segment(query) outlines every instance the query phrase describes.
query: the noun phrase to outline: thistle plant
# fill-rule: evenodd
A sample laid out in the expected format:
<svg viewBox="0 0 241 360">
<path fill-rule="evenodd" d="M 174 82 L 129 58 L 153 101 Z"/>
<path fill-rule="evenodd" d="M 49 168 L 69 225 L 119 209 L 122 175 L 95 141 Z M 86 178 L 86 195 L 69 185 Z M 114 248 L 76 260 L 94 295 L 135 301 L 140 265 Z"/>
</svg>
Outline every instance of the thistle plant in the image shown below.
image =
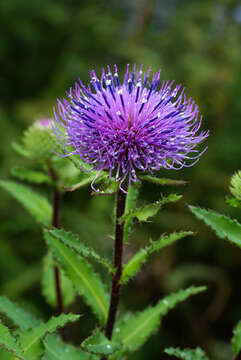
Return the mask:
<svg viewBox="0 0 241 360">
<path fill-rule="evenodd" d="M 120 316 L 118 310 L 121 299 L 121 287 L 134 277 L 153 253 L 157 252 L 183 238 L 192 235 L 192 231 L 182 231 L 162 235 L 135 253 L 127 263 L 123 264 L 123 249 L 136 222 L 144 222 L 154 217 L 164 205 L 181 200 L 181 195 L 174 193 L 160 196 L 155 203 L 140 205 L 139 194 L 142 182 L 148 181 L 157 185 L 169 185 L 176 186 L 185 184 L 184 180 L 173 180 L 160 177 L 162 169 L 175 170 L 194 165 L 206 149 L 198 147 L 209 135 L 208 131 L 200 130 L 202 118 L 199 114 L 199 110 L 193 99 L 186 96 L 183 88 L 172 81 L 161 81 L 160 71 L 152 75 L 149 68 L 147 72 L 135 66 L 130 70 L 128 65 L 122 82 L 119 77 L 118 70 L 114 65 L 113 72 L 109 66 L 98 78 L 93 70 L 90 74 L 90 83 L 87 87 L 80 81 L 67 92 L 67 99 L 59 100 L 54 113 L 50 138 L 53 139 L 51 154 L 45 145 L 47 156 L 44 168 L 48 173 L 48 179 L 54 186 L 55 201 L 60 193 L 67 190 L 73 191 L 90 184 L 93 195 L 115 195 L 114 238 L 114 257 L 113 262 L 97 253 L 90 244 L 86 245 L 78 236 L 59 227 L 58 219 L 51 214 L 53 220 L 51 228 L 49 221 L 43 222 L 44 227 L 43 231 L 49 255 L 57 267 L 72 284 L 75 292 L 87 303 L 97 319 L 96 327 L 81 344 L 81 348 L 71 346 L 62 341 L 57 335 L 47 335 L 68 322 L 79 320 L 79 315 L 63 314 L 43 324 L 29 315 L 30 322 L 25 321 L 26 316 L 22 315 L 23 321 L 15 323 L 19 328 L 17 336 L 9 331 L 4 324 L 0 330 L 0 344 L 17 358 L 33 360 L 37 359 L 50 360 L 84 359 L 95 360 L 108 358 L 112 360 L 124 359 L 131 352 L 138 350 L 160 326 L 161 318 L 178 303 L 205 290 L 204 286 L 187 288 L 167 296 L 140 312 Z M 34 199 L 33 192 L 23 195 L 23 185 L 12 187 L 6 181 L 1 183 L 4 188 L 9 191 L 33 214 L 37 210 L 33 207 Z M 32 154 L 33 160 L 38 153 L 36 142 L 32 144 L 27 137 L 34 137 L 30 129 L 20 145 L 15 143 L 15 149 L 25 156 Z M 23 311 L 5 298 L 0 299 L 0 310 L 14 321 L 13 309 Z M 108 292 L 100 274 L 95 271 L 94 262 L 98 262 L 111 277 L 110 291 Z M 18 169 L 15 173 L 21 180 L 29 180 L 27 173 Z M 67 162 L 71 169 L 66 177 L 66 166 Z M 46 125 L 38 123 L 35 130 Z M 57 281 L 60 289 L 64 282 Z M 45 285 L 49 281 L 45 277 Z"/>
<path fill-rule="evenodd" d="M 202 119 L 199 115 L 198 107 L 191 98 L 187 98 L 181 85 L 174 86 L 174 81 L 164 81 L 160 85 L 160 71 L 154 74 L 149 82 L 150 68 L 146 73 L 142 71 L 142 66 L 137 71 L 135 65 L 131 71 L 128 66 L 122 83 L 120 82 L 117 66 L 114 67 L 114 73 L 108 65 L 108 72 L 103 71 L 99 80 L 94 70 L 90 74 L 90 83 L 86 88 L 80 80 L 68 93 L 68 98 L 58 102 L 58 112 L 54 111 L 54 130 L 65 154 L 60 156 L 77 155 L 86 163 L 92 166 L 91 171 L 97 171 L 97 175 L 91 183 L 92 190 L 100 191 L 94 187 L 94 183 L 103 171 L 108 171 L 108 182 L 113 176 L 118 184 L 117 194 L 114 261 L 114 273 L 112 277 L 112 288 L 108 316 L 105 328 L 105 334 L 108 339 L 112 338 L 113 330 L 119 301 L 122 272 L 123 241 L 125 229 L 126 218 L 137 217 L 134 210 L 129 209 L 129 214 L 125 214 L 127 194 L 131 184 L 140 182 L 141 176 L 148 171 L 151 175 L 162 168 L 171 169 L 178 169 L 195 164 L 206 149 L 201 152 L 197 151 L 197 145 L 208 136 L 208 131 L 199 131 Z M 188 160 L 194 160 L 191 164 Z"/>
</svg>

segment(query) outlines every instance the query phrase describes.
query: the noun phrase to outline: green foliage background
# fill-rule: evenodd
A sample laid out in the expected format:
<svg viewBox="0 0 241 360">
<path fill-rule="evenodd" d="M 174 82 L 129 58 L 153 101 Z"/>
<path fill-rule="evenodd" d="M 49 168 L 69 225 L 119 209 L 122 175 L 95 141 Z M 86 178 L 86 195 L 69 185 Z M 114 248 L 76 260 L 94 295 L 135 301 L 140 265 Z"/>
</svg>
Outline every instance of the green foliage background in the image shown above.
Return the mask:
<svg viewBox="0 0 241 360">
<path fill-rule="evenodd" d="M 172 0 L 168 1 L 148 0 L 99 1 L 55 0 L 2 0 L 0 4 L 0 94 L 0 113 L 1 141 L 0 145 L 1 179 L 10 177 L 10 167 L 26 165 L 27 160 L 20 157 L 12 150 L 11 143 L 20 139 L 24 130 L 36 119 L 52 116 L 52 109 L 57 97 L 61 98 L 78 77 L 87 83 L 89 70 L 93 68 L 99 73 L 104 65 L 116 63 L 124 71 L 125 63 L 151 65 L 153 70 L 162 69 L 163 79 L 175 79 L 186 87 L 187 94 L 196 100 L 204 117 L 203 126 L 210 129 L 211 135 L 207 141 L 209 148 L 196 166 L 179 172 L 163 171 L 163 176 L 187 180 L 191 183 L 180 189 L 184 195 L 182 200 L 160 212 L 153 222 L 139 226 L 132 235 L 126 250 L 126 259 L 151 237 L 156 240 L 162 232 L 189 230 L 197 232 L 194 237 L 189 237 L 161 253 L 153 256 L 151 263 L 123 290 L 123 306 L 132 310 L 138 310 L 158 299 L 162 295 L 189 283 L 208 284 L 210 291 L 173 311 L 163 322 L 161 331 L 148 342 L 140 353 L 133 354 L 131 359 L 145 360 L 151 353 L 151 359 L 160 359 L 160 353 L 164 346 L 194 347 L 199 344 L 217 359 L 227 359 L 230 349 L 228 344 L 233 327 L 241 317 L 241 296 L 240 283 L 241 253 L 236 248 L 217 238 L 215 234 L 196 220 L 186 207 L 186 203 L 215 209 L 240 220 L 240 211 L 227 206 L 224 201 L 231 175 L 240 167 L 241 59 L 241 8 L 237 1 L 227 0 Z M 0 216 L 0 292 L 44 318 L 50 317 L 52 310 L 40 294 L 41 260 L 46 251 L 39 227 L 14 199 L 1 189 Z M 102 253 L 112 255 L 112 197 L 91 197 L 89 187 L 66 194 L 62 202 L 61 221 L 65 229 L 70 229 Z M 78 344 L 93 327 L 94 319 L 81 301 L 77 300 L 70 310 L 85 314 L 78 325 L 71 325 L 68 330 Z M 140 194 L 143 200 L 154 201 L 159 198 L 160 188 L 154 184 L 145 184 Z M 166 186 L 163 191 L 169 192 L 174 188 Z M 47 192 L 46 186 L 41 186 L 41 192 Z"/>
</svg>

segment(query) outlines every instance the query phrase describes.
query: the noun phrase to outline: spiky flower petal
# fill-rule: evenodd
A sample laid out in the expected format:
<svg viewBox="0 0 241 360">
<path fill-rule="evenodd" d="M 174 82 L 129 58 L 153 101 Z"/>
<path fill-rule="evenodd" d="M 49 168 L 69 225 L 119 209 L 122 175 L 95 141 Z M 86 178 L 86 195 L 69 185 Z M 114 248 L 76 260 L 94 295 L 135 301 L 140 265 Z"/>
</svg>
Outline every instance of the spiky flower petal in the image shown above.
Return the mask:
<svg viewBox="0 0 241 360">
<path fill-rule="evenodd" d="M 147 72 L 142 72 L 142 65 L 138 71 L 135 66 L 131 71 L 128 64 L 122 84 L 119 79 L 117 66 L 114 66 L 114 71 L 108 66 L 108 72 L 103 71 L 99 80 L 94 70 L 90 72 L 90 83 L 86 88 L 80 80 L 67 94 L 69 99 L 58 100 L 58 112 L 54 111 L 54 130 L 67 155 L 72 154 L 78 155 L 86 162 L 93 165 L 94 170 L 108 170 L 111 178 L 112 174 L 120 184 L 128 177 L 129 183 L 137 180 L 138 172 L 153 172 L 162 168 L 171 169 L 180 169 L 186 166 L 191 166 L 198 161 L 204 151 L 200 152 L 195 147 L 208 136 L 208 131 L 199 131 L 203 117 L 199 117 L 198 107 L 191 98 L 187 98 L 181 85 L 174 85 L 174 81 L 163 81 L 160 85 L 160 72 L 154 73 L 150 80 L 150 67 Z M 73 151 L 69 152 L 65 149 L 70 146 Z M 189 153 L 194 153 L 195 156 L 190 157 Z"/>
</svg>

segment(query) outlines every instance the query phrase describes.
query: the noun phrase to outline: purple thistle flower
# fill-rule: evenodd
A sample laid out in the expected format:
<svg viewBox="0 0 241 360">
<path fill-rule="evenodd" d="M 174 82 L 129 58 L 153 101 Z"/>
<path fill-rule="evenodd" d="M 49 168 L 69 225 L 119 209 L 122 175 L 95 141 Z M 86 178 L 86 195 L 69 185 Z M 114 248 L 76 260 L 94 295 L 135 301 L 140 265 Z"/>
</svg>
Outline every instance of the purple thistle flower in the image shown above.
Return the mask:
<svg viewBox="0 0 241 360">
<path fill-rule="evenodd" d="M 181 85 L 174 85 L 174 81 L 163 81 L 160 86 L 160 71 L 154 73 L 150 81 L 150 67 L 147 72 L 142 72 L 142 66 L 137 71 L 135 64 L 131 72 L 128 64 L 123 83 L 120 82 L 116 64 L 112 73 L 109 65 L 107 74 L 103 69 L 100 80 L 93 69 L 90 73 L 90 83 L 86 88 L 81 81 L 75 84 L 75 88 L 67 92 L 68 100 L 58 101 L 58 114 L 54 109 L 54 131 L 67 156 L 74 154 L 79 155 L 83 161 L 93 165 L 93 170 L 109 170 L 109 179 L 113 174 L 120 185 L 128 177 L 129 183 L 137 181 L 138 172 L 152 172 L 162 169 L 178 169 L 194 165 L 206 149 L 199 153 L 195 147 L 209 135 L 208 131 L 199 131 L 203 117 L 199 117 L 198 107 L 191 98 L 187 98 Z M 72 152 L 66 151 L 66 146 L 73 148 Z M 196 153 L 192 158 L 189 153 Z M 188 160 L 194 160 L 191 164 Z"/>
</svg>

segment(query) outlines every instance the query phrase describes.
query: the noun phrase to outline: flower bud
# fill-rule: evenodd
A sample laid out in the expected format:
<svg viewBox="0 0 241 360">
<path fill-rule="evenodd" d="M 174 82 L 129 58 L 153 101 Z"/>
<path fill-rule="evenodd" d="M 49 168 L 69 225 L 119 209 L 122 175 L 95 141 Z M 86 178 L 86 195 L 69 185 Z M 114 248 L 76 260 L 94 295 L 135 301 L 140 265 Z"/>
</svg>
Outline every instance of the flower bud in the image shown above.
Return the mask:
<svg viewBox="0 0 241 360">
<path fill-rule="evenodd" d="M 29 153 L 31 158 L 38 160 L 47 160 L 51 158 L 54 154 L 58 147 L 57 143 L 56 138 L 53 133 L 51 123 L 51 119 L 47 118 L 38 120 L 25 131 L 23 138 L 23 143 L 26 149 Z"/>
</svg>

